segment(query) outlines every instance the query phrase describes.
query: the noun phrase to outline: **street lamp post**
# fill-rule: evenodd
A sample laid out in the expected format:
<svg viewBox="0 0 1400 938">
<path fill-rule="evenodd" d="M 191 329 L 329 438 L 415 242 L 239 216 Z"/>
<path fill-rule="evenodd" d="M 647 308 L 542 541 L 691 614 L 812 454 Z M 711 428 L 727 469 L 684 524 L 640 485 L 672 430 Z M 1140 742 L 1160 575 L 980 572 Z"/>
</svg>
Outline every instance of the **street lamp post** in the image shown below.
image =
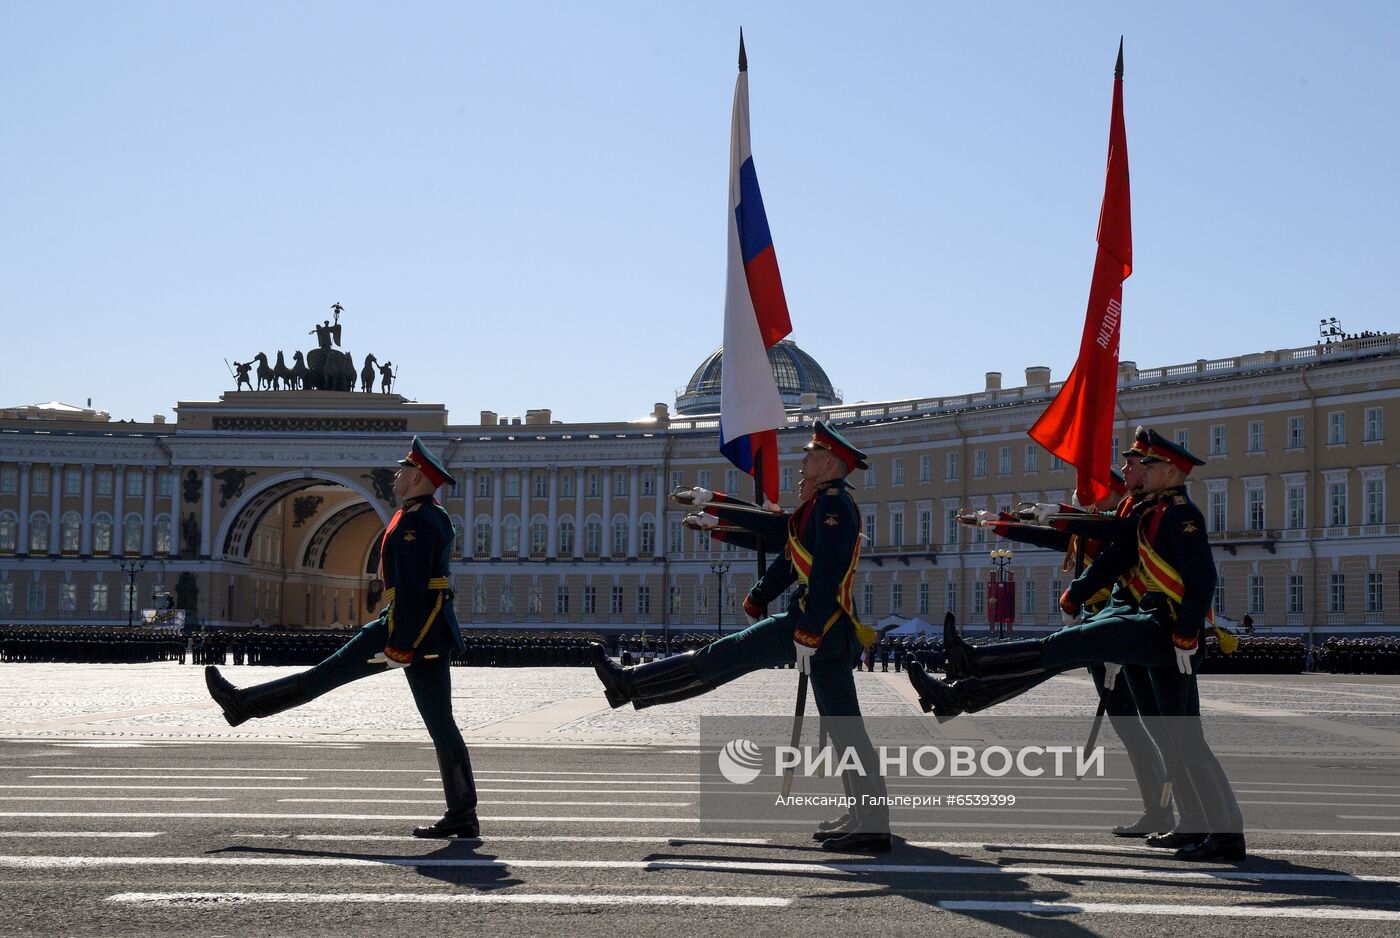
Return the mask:
<svg viewBox="0 0 1400 938">
<path fill-rule="evenodd" d="M 128 627 L 134 626 L 135 594 L 135 584 L 137 576 L 144 569 L 145 561 L 137 559 L 126 560 L 122 559 L 119 563 L 120 568 L 127 578 L 127 597 Z"/>
<path fill-rule="evenodd" d="M 1004 636 L 1006 628 L 1010 626 L 1014 620 L 1014 594 L 1007 596 L 1007 580 L 1006 568 L 1014 557 L 1014 551 L 1008 548 L 995 548 L 990 553 L 990 558 L 996 569 L 992 576 L 993 587 L 991 601 L 992 620 L 996 627 L 998 636 Z"/>
<path fill-rule="evenodd" d="M 716 636 L 722 636 L 723 592 L 723 578 L 730 568 L 730 564 L 726 562 L 717 562 L 711 565 L 711 571 L 716 575 L 717 581 L 716 610 Z"/>
</svg>

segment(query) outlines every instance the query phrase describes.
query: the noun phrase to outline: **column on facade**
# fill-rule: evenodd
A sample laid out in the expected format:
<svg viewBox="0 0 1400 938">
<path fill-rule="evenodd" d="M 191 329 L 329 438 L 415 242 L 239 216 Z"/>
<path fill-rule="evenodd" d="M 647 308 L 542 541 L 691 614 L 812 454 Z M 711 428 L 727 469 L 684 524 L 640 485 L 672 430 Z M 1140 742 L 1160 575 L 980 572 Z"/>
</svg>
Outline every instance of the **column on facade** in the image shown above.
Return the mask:
<svg viewBox="0 0 1400 938">
<path fill-rule="evenodd" d="M 93 508 L 95 464 L 85 462 L 82 466 L 82 512 L 80 554 L 84 556 L 91 556 L 93 547 Z"/>
<path fill-rule="evenodd" d="M 118 557 L 123 555 L 125 547 L 124 503 L 126 466 L 121 465 L 113 465 L 113 533 L 111 547 L 111 556 Z"/>
<path fill-rule="evenodd" d="M 30 503 L 30 489 L 32 466 L 32 462 L 19 462 L 20 474 L 18 534 L 17 554 L 27 555 L 29 551 L 29 525 Z"/>
<path fill-rule="evenodd" d="M 176 558 L 180 556 L 182 547 L 181 528 L 181 488 L 178 468 L 172 464 L 170 468 L 171 476 L 171 491 L 169 507 L 170 519 L 170 558 Z"/>
<path fill-rule="evenodd" d="M 531 472 L 529 468 L 521 468 L 519 472 L 520 482 L 520 524 L 517 556 L 522 559 L 528 558 L 530 549 L 530 520 Z"/>
<path fill-rule="evenodd" d="M 610 467 L 604 469 L 602 473 L 602 506 L 601 519 L 602 535 L 601 556 L 611 556 L 612 550 L 612 508 L 611 503 L 613 479 L 613 471 Z"/>
<path fill-rule="evenodd" d="M 627 551 L 627 557 L 632 558 L 638 557 L 639 530 L 639 469 L 636 465 L 628 469 L 629 491 L 629 529 Z"/>
<path fill-rule="evenodd" d="M 62 531 L 62 507 L 61 502 L 64 464 L 60 463 L 51 463 L 51 496 L 49 554 L 57 556 L 62 553 L 61 535 Z"/>
<path fill-rule="evenodd" d="M 463 522 L 464 527 L 463 538 L 464 549 L 463 553 L 465 557 L 473 557 L 475 552 L 475 521 L 474 516 L 475 468 L 466 468 L 463 472 L 464 495 Z"/>
<path fill-rule="evenodd" d="M 212 519 L 212 466 L 203 466 L 202 471 L 203 482 L 201 488 L 202 495 L 200 539 L 200 556 L 206 558 L 212 556 L 212 533 L 211 529 Z"/>
<path fill-rule="evenodd" d="M 655 534 L 653 544 L 653 556 L 662 557 L 666 549 L 665 540 L 668 536 L 666 520 L 666 492 L 664 483 L 663 474 L 660 470 L 656 470 L 654 487 L 655 495 Z M 663 602 L 669 602 L 668 597 L 663 597 Z"/>
<path fill-rule="evenodd" d="M 575 472 L 575 522 L 573 552 L 573 557 L 583 556 L 585 531 L 585 480 L 586 476 L 584 468 L 577 468 Z"/>
<path fill-rule="evenodd" d="M 142 533 L 142 556 L 149 556 L 153 554 L 154 497 L 155 466 L 145 466 L 144 471 L 143 526 Z"/>
<path fill-rule="evenodd" d="M 557 517 L 558 501 L 558 467 L 552 465 L 547 468 L 548 476 L 547 545 L 546 550 L 546 557 L 556 557 L 558 553 Z"/>
<path fill-rule="evenodd" d="M 493 500 L 492 513 L 491 548 L 490 555 L 493 560 L 501 558 L 502 524 L 503 474 L 501 469 L 492 469 L 492 496 Z"/>
</svg>

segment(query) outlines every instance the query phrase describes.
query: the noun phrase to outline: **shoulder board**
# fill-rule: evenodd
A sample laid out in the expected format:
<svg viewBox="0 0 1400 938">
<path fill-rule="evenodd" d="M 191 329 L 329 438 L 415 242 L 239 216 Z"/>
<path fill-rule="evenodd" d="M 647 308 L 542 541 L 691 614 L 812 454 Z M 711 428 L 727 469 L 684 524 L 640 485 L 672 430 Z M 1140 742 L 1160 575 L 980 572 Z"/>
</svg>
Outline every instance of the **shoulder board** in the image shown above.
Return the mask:
<svg viewBox="0 0 1400 938">
<path fill-rule="evenodd" d="M 405 514 L 410 513 L 417 512 L 421 507 L 423 503 L 419 502 L 405 509 Z"/>
<path fill-rule="evenodd" d="M 1186 505 L 1188 501 L 1185 496 L 1178 494 L 1173 496 L 1172 500 L 1172 504 L 1177 506 Z"/>
</svg>

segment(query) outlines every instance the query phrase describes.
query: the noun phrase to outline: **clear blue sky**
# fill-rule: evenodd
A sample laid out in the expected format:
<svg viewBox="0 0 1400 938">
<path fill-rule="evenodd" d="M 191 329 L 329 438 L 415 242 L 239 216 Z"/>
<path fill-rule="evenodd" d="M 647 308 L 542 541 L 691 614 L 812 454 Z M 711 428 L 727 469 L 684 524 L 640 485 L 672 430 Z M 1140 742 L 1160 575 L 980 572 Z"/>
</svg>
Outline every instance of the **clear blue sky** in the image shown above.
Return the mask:
<svg viewBox="0 0 1400 938">
<path fill-rule="evenodd" d="M 1058 381 L 1073 365 L 1087 297 L 1104 169 L 1114 53 L 1124 34 L 1136 271 L 1125 287 L 1122 356 L 1145 367 L 1311 343 L 1320 317 L 1339 316 L 1348 331 L 1395 328 L 1400 149 L 1400 3 L 1125 3 L 352 3 L 13 2 L 0 5 L 0 304 L 7 342 L 0 405 L 60 399 L 140 419 L 231 388 L 223 360 L 313 347 L 307 330 L 343 302 L 346 348 L 396 362 L 406 396 L 449 404 L 454 422 L 548 406 L 564 421 L 636 418 L 673 395 L 721 338 L 730 120 L 738 29 L 744 27 L 750 62 L 753 149 L 798 340 L 854 402 L 980 390 L 987 369 L 1019 385 L 1026 365 L 1049 365 Z"/>
</svg>

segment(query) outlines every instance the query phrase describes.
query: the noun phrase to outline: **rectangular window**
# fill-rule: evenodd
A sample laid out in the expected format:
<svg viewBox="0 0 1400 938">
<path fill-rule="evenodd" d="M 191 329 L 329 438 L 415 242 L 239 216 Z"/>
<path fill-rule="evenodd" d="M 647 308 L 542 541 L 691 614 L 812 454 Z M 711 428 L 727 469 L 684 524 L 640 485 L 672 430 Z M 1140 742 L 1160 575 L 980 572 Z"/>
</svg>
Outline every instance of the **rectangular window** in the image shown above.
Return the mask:
<svg viewBox="0 0 1400 938">
<path fill-rule="evenodd" d="M 556 596 L 555 611 L 556 615 L 564 616 L 568 614 L 569 610 L 569 592 L 567 586 L 556 586 Z"/>
<path fill-rule="evenodd" d="M 1328 413 L 1328 445 L 1346 444 L 1346 429 L 1345 412 L 1338 411 Z"/>
<path fill-rule="evenodd" d="M 14 611 L 14 583 L 10 582 L 0 582 L 0 612 L 10 613 Z"/>
<path fill-rule="evenodd" d="M 904 543 L 904 516 L 902 510 L 892 510 L 890 514 L 890 544 L 894 547 L 901 547 Z"/>
<path fill-rule="evenodd" d="M 1007 475 L 1011 474 L 1012 468 L 1011 446 L 1001 446 L 998 452 L 998 471 L 1000 475 Z"/>
<path fill-rule="evenodd" d="M 955 581 L 949 580 L 945 585 L 945 607 L 946 611 L 953 612 L 955 616 L 959 614 L 960 610 L 958 599 L 958 586 Z"/>
<path fill-rule="evenodd" d="M 503 583 L 499 596 L 499 612 L 503 615 L 513 615 L 515 605 L 513 584 L 508 581 Z"/>
<path fill-rule="evenodd" d="M 1037 593 L 1034 579 L 1028 576 L 1023 582 L 1023 609 L 1032 613 L 1036 606 Z"/>
<path fill-rule="evenodd" d="M 874 613 L 874 584 L 867 582 L 862 585 L 862 592 L 861 613 L 865 616 L 872 616 Z"/>
<path fill-rule="evenodd" d="M 697 480 L 696 485 L 701 488 L 710 489 L 712 488 L 711 480 L 712 476 L 711 471 L 707 469 L 701 470 L 697 473 Z"/>
<path fill-rule="evenodd" d="M 60 583 L 58 591 L 59 611 L 66 613 L 74 613 L 77 609 L 77 584 L 73 583 Z"/>
<path fill-rule="evenodd" d="M 71 469 L 64 469 L 63 478 L 63 495 L 68 496 L 77 496 L 81 494 L 81 487 L 82 475 L 80 469 Z"/>
<path fill-rule="evenodd" d="M 1383 412 L 1381 407 L 1365 408 L 1364 415 L 1364 441 L 1375 442 L 1383 439 Z"/>
<path fill-rule="evenodd" d="M 1334 527 L 1347 526 L 1347 483 L 1343 481 L 1327 483 L 1328 515 L 1328 525 Z"/>
<path fill-rule="evenodd" d="M 601 478 L 599 474 L 595 472 L 589 472 L 587 478 L 587 484 L 588 486 L 587 497 L 593 499 L 601 497 Z"/>
<path fill-rule="evenodd" d="M 926 616 L 929 612 L 929 594 L 928 585 L 925 581 L 918 584 L 917 601 L 917 614 L 921 616 Z"/>
<path fill-rule="evenodd" d="M 983 478 L 987 475 L 988 467 L 986 450 L 978 449 L 974 454 L 974 466 L 973 477 L 978 479 Z"/>
<path fill-rule="evenodd" d="M 157 475 L 157 494 L 159 497 L 168 498 L 174 494 L 175 474 L 171 472 L 162 472 Z"/>
<path fill-rule="evenodd" d="M 1027 473 L 1032 473 L 1037 471 L 1038 457 L 1039 450 L 1037 444 L 1027 444 L 1025 448 L 1024 463 L 1024 471 Z"/>
<path fill-rule="evenodd" d="M 904 485 L 904 457 L 895 457 L 892 461 L 892 474 L 891 485 Z"/>
<path fill-rule="evenodd" d="M 919 467 L 919 483 L 927 483 L 931 482 L 932 472 L 932 457 L 928 455 L 920 456 Z"/>
<path fill-rule="evenodd" d="M 725 473 L 725 491 L 732 494 L 737 493 L 739 484 L 737 469 L 728 469 Z"/>
<path fill-rule="evenodd" d="M 1366 612 L 1378 613 L 1383 611 L 1383 581 L 1382 574 L 1378 571 L 1367 571 Z"/>
<path fill-rule="evenodd" d="M 1061 457 L 1052 453 L 1049 460 L 1049 471 L 1054 472 L 1062 471 L 1065 467 L 1065 462 Z"/>
<path fill-rule="evenodd" d="M 1363 513 L 1364 523 L 1368 525 L 1380 525 L 1385 523 L 1384 510 L 1385 496 L 1383 479 L 1376 478 L 1363 480 Z"/>
<path fill-rule="evenodd" d="M 562 474 L 560 481 L 560 493 L 562 498 L 574 498 L 575 474 L 571 472 L 566 472 Z"/>
<path fill-rule="evenodd" d="M 1227 516 L 1227 493 L 1222 491 L 1216 492 L 1208 493 L 1207 530 L 1212 533 L 1222 532 L 1226 530 Z"/>
<path fill-rule="evenodd" d="M 1288 484 L 1285 490 L 1285 496 L 1287 516 L 1287 527 L 1291 530 L 1298 530 L 1306 527 L 1306 487 L 1301 484 Z"/>
<path fill-rule="evenodd" d="M 986 608 L 986 591 L 981 588 L 974 588 L 973 593 L 973 607 L 972 612 L 974 616 L 981 616 L 985 614 Z"/>
<path fill-rule="evenodd" d="M 1053 621 L 1059 621 L 1059 617 L 1061 610 L 1059 604 L 1059 599 L 1063 592 L 1064 587 L 1063 582 L 1059 579 L 1051 579 L 1050 584 L 1049 607 L 1048 611 Z"/>
<path fill-rule="evenodd" d="M 933 513 L 931 509 L 920 509 L 918 513 L 918 544 L 926 546 L 932 544 L 932 535 Z"/>
<path fill-rule="evenodd" d="M 656 475 L 652 472 L 648 471 L 641 474 L 642 490 L 642 496 L 651 496 L 655 494 L 655 489 Z"/>
<path fill-rule="evenodd" d="M 477 473 L 477 479 L 476 496 L 479 498 L 488 498 L 492 497 L 493 476 L 489 473 L 485 472 Z"/>
<path fill-rule="evenodd" d="M 960 544 L 960 525 L 957 520 L 958 514 L 958 509 L 947 509 L 945 525 L 945 543 L 951 546 L 956 546 Z"/>
<path fill-rule="evenodd" d="M 1264 611 L 1264 579 L 1262 575 L 1249 575 L 1248 580 L 1248 612 L 1253 615 L 1261 615 Z"/>
<path fill-rule="evenodd" d="M 1304 435 L 1305 421 L 1304 416 L 1289 416 L 1287 424 L 1288 437 L 1287 448 L 1292 450 L 1303 449 L 1305 445 Z"/>
<path fill-rule="evenodd" d="M 1212 607 L 1217 614 L 1225 615 L 1225 608 L 1226 590 L 1225 577 L 1222 576 L 1217 578 Z"/>
<path fill-rule="evenodd" d="M 145 489 L 145 473 L 134 469 L 128 469 L 125 476 L 125 494 L 129 497 L 139 497 L 144 495 Z"/>
<path fill-rule="evenodd" d="M 683 486 L 683 473 L 680 471 L 672 471 L 670 474 L 669 491 L 675 491 Z"/>
<path fill-rule="evenodd" d="M 533 477 L 534 481 L 534 498 L 546 498 L 548 495 L 548 477 L 546 473 L 535 473 Z"/>
<path fill-rule="evenodd" d="M 45 604 L 44 587 L 42 583 L 34 582 L 30 582 L 27 588 L 26 607 L 28 612 L 33 613 L 43 613 Z"/>
<path fill-rule="evenodd" d="M 507 471 L 504 478 L 505 482 L 504 497 L 515 499 L 520 497 L 521 491 L 521 478 L 520 473 L 513 471 Z"/>
<path fill-rule="evenodd" d="M 17 494 L 18 490 L 18 474 L 17 469 L 10 467 L 0 468 L 0 494 L 10 495 Z"/>
<path fill-rule="evenodd" d="M 863 520 L 863 525 L 866 542 L 863 545 L 863 549 L 873 549 L 876 545 L 876 516 L 872 513 L 864 515 Z"/>
<path fill-rule="evenodd" d="M 684 530 L 680 521 L 674 520 L 670 520 L 667 525 L 668 543 L 668 553 L 677 554 L 684 551 Z"/>
<path fill-rule="evenodd" d="M 780 491 L 787 493 L 794 493 L 794 473 L 792 467 L 785 467 L 780 470 Z"/>
<path fill-rule="evenodd" d="M 621 615 L 623 608 L 623 587 L 614 585 L 611 589 L 611 594 L 610 611 L 612 615 Z"/>
<path fill-rule="evenodd" d="M 114 488 L 112 471 L 108 470 L 98 470 L 95 475 L 95 494 L 98 496 L 109 497 L 113 494 Z"/>
<path fill-rule="evenodd" d="M 594 615 L 596 612 L 596 605 L 597 591 L 595 586 L 585 586 L 584 591 L 584 607 L 583 611 L 585 615 Z"/>
<path fill-rule="evenodd" d="M 640 616 L 648 616 L 650 613 L 650 590 L 648 586 L 639 586 L 637 590 L 636 612 Z"/>
<path fill-rule="evenodd" d="M 1291 574 L 1287 576 L 1286 591 L 1286 608 L 1288 614 L 1299 615 L 1304 612 L 1304 587 L 1302 575 Z"/>
<path fill-rule="evenodd" d="M 1264 429 L 1263 421 L 1251 421 L 1248 425 L 1248 451 L 1255 453 L 1264 452 Z"/>
<path fill-rule="evenodd" d="M 1263 488 L 1253 488 L 1245 490 L 1246 530 L 1259 532 L 1265 530 L 1265 493 Z"/>
<path fill-rule="evenodd" d="M 877 484 L 876 479 L 876 465 L 874 461 L 870 460 L 868 466 L 863 472 L 863 485 L 868 488 L 873 487 Z"/>
<path fill-rule="evenodd" d="M 1345 574 L 1332 572 L 1329 576 L 1329 589 L 1328 612 L 1333 613 L 1345 613 Z"/>
<path fill-rule="evenodd" d="M 30 489 L 31 495 L 47 495 L 50 490 L 50 479 L 51 475 L 46 467 L 30 471 Z"/>
<path fill-rule="evenodd" d="M 615 497 L 623 497 L 628 495 L 630 478 L 629 473 L 620 470 L 615 472 L 613 480 L 614 484 L 613 493 Z"/>
<path fill-rule="evenodd" d="M 891 603 L 890 610 L 892 614 L 899 614 L 902 610 L 902 606 L 903 588 L 900 582 L 896 581 L 891 584 Z"/>
<path fill-rule="evenodd" d="M 1226 455 L 1226 429 L 1224 425 L 1214 425 L 1210 427 L 1210 455 Z"/>
<path fill-rule="evenodd" d="M 960 454 L 956 452 L 947 453 L 946 479 L 950 481 L 958 479 L 960 470 L 959 461 Z"/>
</svg>

